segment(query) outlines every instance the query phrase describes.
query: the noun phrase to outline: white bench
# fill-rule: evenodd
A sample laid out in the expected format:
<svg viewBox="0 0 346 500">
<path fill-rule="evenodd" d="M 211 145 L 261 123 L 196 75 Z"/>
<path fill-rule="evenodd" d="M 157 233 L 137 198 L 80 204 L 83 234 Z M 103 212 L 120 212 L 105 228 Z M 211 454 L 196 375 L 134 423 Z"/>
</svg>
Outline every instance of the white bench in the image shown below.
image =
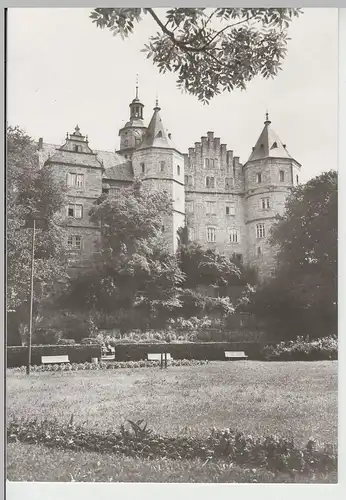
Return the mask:
<svg viewBox="0 0 346 500">
<path fill-rule="evenodd" d="M 148 353 L 147 356 L 148 356 L 148 360 L 153 361 L 161 361 L 161 356 L 162 354 L 164 360 L 165 358 L 165 353 Z M 166 352 L 167 360 L 171 360 L 172 358 L 170 354 Z"/>
<path fill-rule="evenodd" d="M 69 363 L 69 356 L 67 355 L 58 355 L 56 356 L 41 356 L 41 360 L 42 364 L 48 364 L 65 363 Z"/>
<path fill-rule="evenodd" d="M 228 359 L 247 359 L 248 357 L 245 353 L 244 351 L 225 351 L 225 358 Z"/>
</svg>

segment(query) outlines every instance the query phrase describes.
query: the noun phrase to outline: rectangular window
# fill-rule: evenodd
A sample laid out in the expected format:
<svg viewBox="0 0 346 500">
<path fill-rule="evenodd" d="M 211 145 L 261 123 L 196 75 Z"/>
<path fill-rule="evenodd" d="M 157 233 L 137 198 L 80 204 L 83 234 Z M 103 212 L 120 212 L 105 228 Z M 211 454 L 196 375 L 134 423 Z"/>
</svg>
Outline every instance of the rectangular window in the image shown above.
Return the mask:
<svg viewBox="0 0 346 500">
<path fill-rule="evenodd" d="M 232 202 L 227 205 L 226 206 L 226 215 L 235 215 L 235 204 L 236 203 Z"/>
<path fill-rule="evenodd" d="M 191 241 L 195 241 L 195 228 L 189 227 L 188 228 L 188 240 Z"/>
<path fill-rule="evenodd" d="M 230 229 L 230 234 L 229 232 L 230 238 L 230 243 L 239 243 L 240 241 L 240 234 L 238 229 Z"/>
<path fill-rule="evenodd" d="M 257 247 L 257 256 L 260 256 L 262 254 L 261 247 Z"/>
<path fill-rule="evenodd" d="M 266 198 L 262 198 L 261 201 L 261 208 L 264 209 L 269 209 L 270 207 L 270 198 L 268 197 Z"/>
<path fill-rule="evenodd" d="M 261 173 L 257 173 L 256 176 L 256 181 L 257 183 L 261 183 L 262 181 L 262 177 Z"/>
<path fill-rule="evenodd" d="M 209 228 L 211 227 L 207 228 L 207 241 L 210 242 L 215 242 L 216 240 L 216 229 L 214 228 Z"/>
<path fill-rule="evenodd" d="M 244 263 L 243 262 L 243 255 L 238 253 L 233 253 L 233 256 L 232 256 L 234 260 L 235 261 L 240 264 Z"/>
<path fill-rule="evenodd" d="M 185 182 L 185 186 L 192 186 L 193 184 L 192 180 L 192 176 L 188 175 L 186 175 L 184 176 Z"/>
<path fill-rule="evenodd" d="M 81 249 L 81 236 L 73 235 L 69 235 L 68 238 L 68 246 L 70 249 L 79 250 Z"/>
<path fill-rule="evenodd" d="M 193 213 L 194 209 L 194 205 L 193 201 L 186 201 L 186 212 L 189 213 Z"/>
<path fill-rule="evenodd" d="M 69 173 L 68 176 L 68 186 L 72 187 L 81 188 L 83 187 L 84 183 L 84 176 L 83 174 Z"/>
<path fill-rule="evenodd" d="M 206 204 L 206 213 L 208 214 L 215 215 L 216 213 L 216 202 L 212 201 L 207 201 Z"/>
<path fill-rule="evenodd" d="M 215 178 L 213 177 L 206 177 L 206 187 L 213 188 L 215 187 Z"/>
<path fill-rule="evenodd" d="M 296 175 L 296 183 L 298 186 L 299 182 L 299 177 L 300 176 Z"/>
<path fill-rule="evenodd" d="M 82 218 L 82 205 L 80 204 L 69 204 L 68 207 L 68 216 L 71 217 L 78 219 Z"/>
<path fill-rule="evenodd" d="M 78 188 L 82 188 L 84 184 L 84 175 L 82 174 L 77 174 L 76 183 L 76 187 Z"/>
<path fill-rule="evenodd" d="M 162 161 L 160 163 L 160 171 L 163 172 L 164 172 L 165 168 L 165 163 L 166 162 Z"/>
<path fill-rule="evenodd" d="M 279 174 L 280 178 L 280 182 L 284 182 L 285 178 L 285 172 L 282 170 L 280 170 Z"/>
<path fill-rule="evenodd" d="M 256 237 L 259 238 L 264 238 L 265 236 L 265 225 L 262 223 L 256 225 Z"/>
</svg>

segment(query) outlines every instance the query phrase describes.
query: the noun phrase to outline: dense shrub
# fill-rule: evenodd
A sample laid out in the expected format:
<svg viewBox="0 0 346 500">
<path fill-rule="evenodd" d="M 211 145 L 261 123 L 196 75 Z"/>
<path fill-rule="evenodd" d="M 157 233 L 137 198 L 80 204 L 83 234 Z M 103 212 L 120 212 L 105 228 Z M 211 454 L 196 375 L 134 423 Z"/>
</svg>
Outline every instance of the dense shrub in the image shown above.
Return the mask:
<svg viewBox="0 0 346 500">
<path fill-rule="evenodd" d="M 19 420 L 15 419 L 9 420 L 7 431 L 8 442 L 17 441 L 31 443 L 40 443 L 50 447 L 72 450 L 80 450 L 121 454 L 133 457 L 144 458 L 200 459 L 204 462 L 222 461 L 243 466 L 252 466 L 262 467 L 275 472 L 304 473 L 310 475 L 336 471 L 337 465 L 337 449 L 335 445 L 320 446 L 311 437 L 305 448 L 298 448 L 292 439 L 279 438 L 274 435 L 256 439 L 231 429 L 218 430 L 213 428 L 210 433 L 204 437 L 192 437 L 188 436 L 168 437 L 156 434 L 140 421 L 134 422 L 130 421 L 120 427 L 119 431 L 101 431 L 95 432 L 84 427 L 74 425 L 72 416 L 69 424 L 60 424 L 56 421 Z"/>
<path fill-rule="evenodd" d="M 34 345 L 32 348 L 31 355 L 32 365 L 41 365 L 41 356 L 69 355 L 69 360 L 73 363 L 82 363 L 86 361 L 91 361 L 92 358 L 101 358 L 101 346 L 97 345 Z M 28 347 L 24 346 L 9 346 L 7 349 L 7 368 L 26 366 L 28 354 Z"/>
<path fill-rule="evenodd" d="M 57 343 L 57 345 L 75 345 L 75 340 L 73 339 L 59 339 Z"/>
<path fill-rule="evenodd" d="M 52 328 L 37 328 L 34 330 L 33 339 L 33 344 L 38 345 L 51 345 L 58 344 L 62 336 L 62 332 L 58 329 Z"/>
<path fill-rule="evenodd" d="M 33 372 L 68 371 L 98 370 L 110 369 L 111 370 L 126 368 L 134 369 L 135 368 L 151 368 L 160 366 L 160 361 L 155 361 L 142 360 L 138 361 L 122 361 L 118 362 L 114 361 L 102 361 L 96 364 L 88 362 L 81 363 L 59 364 L 38 365 L 34 365 L 30 368 Z M 168 360 L 168 366 L 195 366 L 208 364 L 208 360 Z M 20 367 L 14 368 L 14 371 L 24 372 L 26 369 L 25 365 Z"/>
<path fill-rule="evenodd" d="M 336 360 L 338 357 L 338 344 L 336 336 L 327 337 L 310 341 L 299 337 L 294 341 L 282 342 L 276 345 L 269 345 L 262 348 L 261 353 L 262 358 L 269 361 L 276 361 L 280 360 L 285 361 L 306 361 L 329 360 Z"/>
</svg>

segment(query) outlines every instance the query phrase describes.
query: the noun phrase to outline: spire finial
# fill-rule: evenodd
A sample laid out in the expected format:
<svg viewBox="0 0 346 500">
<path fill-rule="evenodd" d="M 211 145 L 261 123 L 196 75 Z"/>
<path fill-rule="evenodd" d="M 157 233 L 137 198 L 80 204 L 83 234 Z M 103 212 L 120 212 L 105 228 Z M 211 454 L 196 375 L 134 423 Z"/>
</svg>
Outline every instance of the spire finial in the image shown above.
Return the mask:
<svg viewBox="0 0 346 500">
<path fill-rule="evenodd" d="M 267 109 L 266 111 L 266 119 L 264 123 L 266 124 L 264 125 L 268 125 L 272 122 L 269 120 L 269 114 Z"/>
<path fill-rule="evenodd" d="M 156 93 L 156 99 L 155 106 L 154 110 L 160 110 L 159 104 L 159 100 L 158 93 Z"/>
<path fill-rule="evenodd" d="M 138 99 L 138 74 L 136 74 L 136 99 Z"/>
</svg>

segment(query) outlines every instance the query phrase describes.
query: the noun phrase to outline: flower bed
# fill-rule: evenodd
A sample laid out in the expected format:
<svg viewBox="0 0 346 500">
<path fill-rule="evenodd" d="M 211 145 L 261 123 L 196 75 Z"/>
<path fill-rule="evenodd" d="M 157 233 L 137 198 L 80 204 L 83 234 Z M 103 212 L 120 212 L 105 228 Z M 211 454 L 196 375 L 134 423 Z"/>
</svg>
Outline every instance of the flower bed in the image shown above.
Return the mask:
<svg viewBox="0 0 346 500">
<path fill-rule="evenodd" d="M 248 467 L 259 466 L 275 472 L 288 472 L 293 475 L 299 473 L 309 476 L 319 473 L 333 472 L 337 470 L 337 449 L 335 445 L 329 445 L 319 446 L 311 437 L 305 448 L 300 448 L 295 445 L 293 440 L 271 436 L 255 439 L 240 432 L 229 429 L 220 430 L 212 429 L 209 434 L 204 437 L 188 437 L 184 436 L 172 437 L 163 436 L 156 434 L 141 421 L 134 422 L 128 421 L 126 425 L 121 425 L 118 431 L 95 432 L 79 425 L 74 425 L 72 416 L 69 424 L 61 424 L 56 421 L 19 420 L 13 419 L 8 423 L 7 432 L 8 442 L 16 441 L 35 444 L 39 443 L 52 448 L 58 448 L 68 450 L 100 452 L 122 454 L 126 456 L 142 458 L 167 458 L 179 460 L 184 459 L 199 459 L 204 462 L 222 461 Z"/>
<path fill-rule="evenodd" d="M 122 362 L 112 361 L 102 361 L 96 364 L 87 362 L 83 363 L 59 364 L 37 365 L 33 365 L 30 370 L 34 372 L 57 371 L 67 371 L 90 370 L 103 370 L 107 369 L 111 370 L 125 368 L 147 368 L 160 367 L 160 361 L 150 361 L 142 360 L 140 361 L 126 361 Z M 208 360 L 173 360 L 168 361 L 168 366 L 195 366 L 208 364 Z M 18 368 L 13 368 L 13 371 L 25 371 L 27 367 L 23 366 Z"/>
</svg>

